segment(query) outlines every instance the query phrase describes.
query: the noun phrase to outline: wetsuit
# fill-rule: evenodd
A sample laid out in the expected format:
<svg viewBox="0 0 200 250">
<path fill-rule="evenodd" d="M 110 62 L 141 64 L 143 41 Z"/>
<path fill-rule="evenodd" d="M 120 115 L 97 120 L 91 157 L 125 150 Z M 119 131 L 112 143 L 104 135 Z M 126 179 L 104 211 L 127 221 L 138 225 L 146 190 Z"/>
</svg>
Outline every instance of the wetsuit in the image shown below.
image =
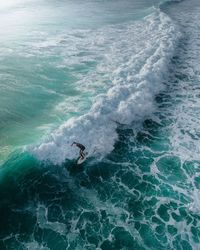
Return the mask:
<svg viewBox="0 0 200 250">
<path fill-rule="evenodd" d="M 79 143 L 74 142 L 74 145 L 75 143 L 77 147 L 79 147 L 83 152 L 85 150 L 85 146 Z"/>
<path fill-rule="evenodd" d="M 75 144 L 79 149 L 80 147 L 80 151 L 79 154 L 80 152 L 80 157 L 83 159 L 85 157 L 85 153 L 83 151 L 85 150 L 85 146 L 79 143 L 75 142 L 73 142 L 72 145 Z"/>
</svg>

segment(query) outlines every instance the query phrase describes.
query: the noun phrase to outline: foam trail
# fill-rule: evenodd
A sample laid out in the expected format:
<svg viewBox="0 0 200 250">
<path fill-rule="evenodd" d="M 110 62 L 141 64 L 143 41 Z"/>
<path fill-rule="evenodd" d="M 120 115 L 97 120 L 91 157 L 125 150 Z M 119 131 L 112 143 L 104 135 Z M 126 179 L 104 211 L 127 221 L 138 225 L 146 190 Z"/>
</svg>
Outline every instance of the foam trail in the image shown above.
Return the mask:
<svg viewBox="0 0 200 250">
<path fill-rule="evenodd" d="M 89 112 L 77 118 L 72 118 L 62 125 L 56 130 L 41 144 L 30 148 L 30 150 L 39 160 L 50 161 L 56 164 L 61 164 L 66 158 L 71 159 L 77 156 L 77 149 L 70 146 L 73 141 L 77 141 L 83 143 L 91 154 L 95 151 L 103 155 L 107 154 L 113 150 L 114 144 L 118 137 L 116 130 L 117 126 L 117 122 L 125 124 L 129 124 L 134 121 L 141 121 L 154 110 L 154 96 L 164 88 L 162 82 L 167 70 L 170 60 L 172 56 L 178 39 L 180 35 L 170 18 L 166 15 L 158 10 L 153 14 L 139 22 L 126 25 L 114 26 L 109 27 L 107 31 L 100 32 L 103 34 L 116 33 L 120 36 L 113 42 L 111 50 L 107 55 L 109 59 L 109 64 L 105 69 L 111 76 L 112 85 L 108 90 L 106 94 L 97 95 L 94 99 L 93 104 Z"/>
</svg>

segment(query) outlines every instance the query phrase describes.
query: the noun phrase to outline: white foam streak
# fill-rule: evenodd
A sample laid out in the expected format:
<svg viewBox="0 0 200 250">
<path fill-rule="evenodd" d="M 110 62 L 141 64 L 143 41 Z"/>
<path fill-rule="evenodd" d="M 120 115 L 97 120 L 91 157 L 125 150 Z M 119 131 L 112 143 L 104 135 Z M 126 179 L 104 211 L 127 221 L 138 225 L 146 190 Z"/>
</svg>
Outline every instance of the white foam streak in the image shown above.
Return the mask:
<svg viewBox="0 0 200 250">
<path fill-rule="evenodd" d="M 134 121 L 141 121 L 154 110 L 154 96 L 163 89 L 162 81 L 167 70 L 170 59 L 173 55 L 174 50 L 179 35 L 171 20 L 163 13 L 156 11 L 156 13 L 148 17 L 144 21 L 118 27 L 114 26 L 107 28 L 109 30 L 100 33 L 102 34 L 111 35 L 110 39 L 112 40 L 110 50 L 104 52 L 106 53 L 104 65 L 99 65 L 99 67 L 104 73 L 109 74 L 112 84 L 105 94 L 98 95 L 94 99 L 92 107 L 88 113 L 77 118 L 71 118 L 54 132 L 40 145 L 31 148 L 32 153 L 37 156 L 39 160 L 48 160 L 56 164 L 62 163 L 66 158 L 71 159 L 78 156 L 77 149 L 70 146 L 73 141 L 77 141 L 85 145 L 90 154 L 97 152 L 104 155 L 112 151 L 115 143 L 118 137 L 116 130 L 117 126 L 117 122 L 125 124 L 129 124 Z M 118 35 L 114 38 L 113 34 Z"/>
</svg>

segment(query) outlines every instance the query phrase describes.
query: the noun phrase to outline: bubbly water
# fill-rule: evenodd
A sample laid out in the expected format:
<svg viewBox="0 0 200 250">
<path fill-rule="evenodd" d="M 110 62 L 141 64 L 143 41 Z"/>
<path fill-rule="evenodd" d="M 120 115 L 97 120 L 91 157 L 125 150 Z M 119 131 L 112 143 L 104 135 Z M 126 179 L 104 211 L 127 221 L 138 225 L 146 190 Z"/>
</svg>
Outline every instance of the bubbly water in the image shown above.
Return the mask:
<svg viewBox="0 0 200 250">
<path fill-rule="evenodd" d="M 200 65 L 200 2 L 196 0 L 174 1 L 144 0 L 111 0 L 105 1 L 89 0 L 85 1 L 75 0 L 8 0 L 0 5 L 0 163 L 0 249 L 89 249 L 109 250 L 120 249 L 200 249 Z M 76 164 L 79 153 L 77 147 L 71 147 L 72 141 L 77 141 L 85 145 L 89 155 L 87 160 L 81 165 Z"/>
</svg>

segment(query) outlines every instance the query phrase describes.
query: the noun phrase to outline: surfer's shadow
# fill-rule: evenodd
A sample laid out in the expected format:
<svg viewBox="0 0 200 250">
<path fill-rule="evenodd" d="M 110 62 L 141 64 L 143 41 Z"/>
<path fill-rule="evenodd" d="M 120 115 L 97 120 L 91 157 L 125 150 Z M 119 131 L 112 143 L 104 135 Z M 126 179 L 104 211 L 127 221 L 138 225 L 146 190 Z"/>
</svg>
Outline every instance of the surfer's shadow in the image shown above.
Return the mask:
<svg viewBox="0 0 200 250">
<path fill-rule="evenodd" d="M 69 161 L 65 162 L 64 167 L 68 173 L 70 177 L 74 179 L 74 183 L 79 187 L 91 188 L 92 183 L 95 182 L 96 177 L 94 175 L 95 170 L 99 169 L 98 168 L 98 164 L 94 158 L 90 158 L 86 160 L 88 161 L 81 164 L 77 164 L 77 161 Z"/>
<path fill-rule="evenodd" d="M 86 162 L 88 163 L 85 162 L 81 164 L 77 164 L 77 160 L 70 160 L 69 162 L 69 160 L 65 162 L 64 165 L 65 170 L 67 171 L 70 176 L 75 177 L 81 174 L 86 171 L 86 170 L 88 166 L 89 161 Z"/>
</svg>

